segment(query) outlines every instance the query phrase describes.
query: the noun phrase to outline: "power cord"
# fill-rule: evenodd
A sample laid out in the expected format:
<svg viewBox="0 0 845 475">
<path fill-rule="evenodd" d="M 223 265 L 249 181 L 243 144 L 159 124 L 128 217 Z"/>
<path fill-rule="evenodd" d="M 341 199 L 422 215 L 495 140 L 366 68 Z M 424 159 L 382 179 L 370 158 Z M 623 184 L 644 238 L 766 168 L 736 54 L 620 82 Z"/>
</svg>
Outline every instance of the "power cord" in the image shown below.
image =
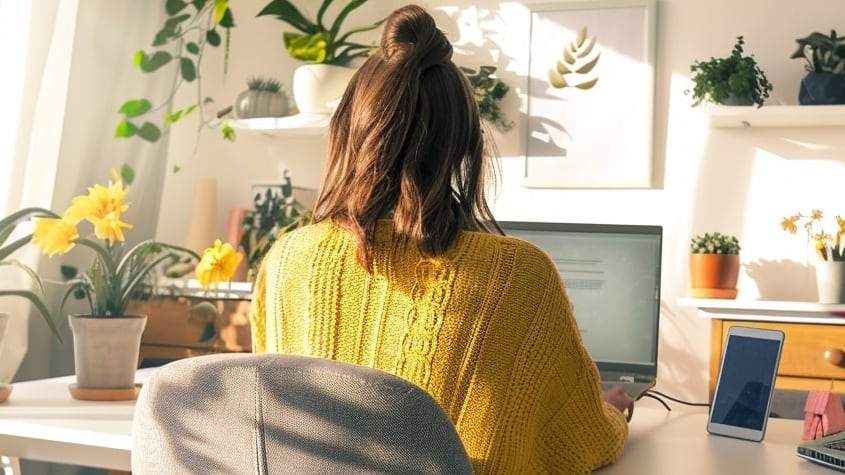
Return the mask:
<svg viewBox="0 0 845 475">
<path fill-rule="evenodd" d="M 708 403 L 700 403 L 685 401 L 668 395 L 659 391 L 653 390 L 648 390 L 643 396 L 652 398 L 660 402 L 667 411 L 671 412 L 671 408 L 664 399 L 664 398 L 677 403 L 690 406 L 699 406 L 708 407 L 711 405 Z"/>
</svg>

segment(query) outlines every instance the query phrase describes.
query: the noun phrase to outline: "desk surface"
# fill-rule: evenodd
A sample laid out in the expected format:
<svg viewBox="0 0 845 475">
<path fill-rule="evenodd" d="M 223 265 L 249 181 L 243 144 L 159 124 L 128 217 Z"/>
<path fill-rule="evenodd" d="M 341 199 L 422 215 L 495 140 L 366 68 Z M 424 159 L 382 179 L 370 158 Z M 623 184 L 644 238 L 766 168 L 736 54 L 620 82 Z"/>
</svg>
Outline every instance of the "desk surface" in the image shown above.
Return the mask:
<svg viewBox="0 0 845 475">
<path fill-rule="evenodd" d="M 801 440 L 803 420 L 769 418 L 765 437 L 761 443 L 711 435 L 706 430 L 707 408 L 673 405 L 671 413 L 651 399 L 642 399 L 637 405 L 630 425 L 628 443 L 621 457 L 616 463 L 598 470 L 596 474 L 607 475 L 641 473 L 645 474 L 728 475 L 786 474 L 795 475 L 808 474 L 831 475 L 838 472 L 796 457 L 796 446 Z"/>
<path fill-rule="evenodd" d="M 617 462 L 598 471 L 602 475 L 645 473 L 652 474 L 682 474 L 689 475 L 736 474 L 749 475 L 779 473 L 832 475 L 835 471 L 798 458 L 795 454 L 796 445 L 800 442 L 803 421 L 770 418 L 764 441 L 759 443 L 709 435 L 706 431 L 707 409 L 675 405 L 670 413 L 652 399 L 642 399 L 637 405 L 630 427 L 629 441 L 621 457 Z M 67 386 L 75 381 L 75 377 L 69 376 L 14 384 L 13 392 L 5 403 L 0 403 L 0 455 L 44 461 L 128 471 L 131 467 L 131 427 L 135 401 L 107 402 L 79 401 L 70 397 Z M 155 368 L 138 370 L 138 382 L 146 380 Z"/>
<path fill-rule="evenodd" d="M 69 395 L 68 386 L 76 381 L 75 375 L 42 380 L 14 383 L 11 395 L 5 403 L 0 403 L 0 455 L 36 460 L 117 470 L 130 470 L 131 430 L 135 401 L 100 402 L 75 400 Z M 144 381 L 154 368 L 137 371 L 136 381 Z"/>
</svg>

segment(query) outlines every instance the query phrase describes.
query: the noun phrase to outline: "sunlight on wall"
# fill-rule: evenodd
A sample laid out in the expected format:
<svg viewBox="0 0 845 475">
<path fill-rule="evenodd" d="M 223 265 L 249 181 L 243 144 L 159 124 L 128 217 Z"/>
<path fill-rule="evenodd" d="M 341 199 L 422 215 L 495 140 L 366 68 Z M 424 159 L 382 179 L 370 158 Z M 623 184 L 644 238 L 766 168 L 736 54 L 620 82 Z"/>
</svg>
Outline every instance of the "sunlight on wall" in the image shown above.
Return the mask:
<svg viewBox="0 0 845 475">
<path fill-rule="evenodd" d="M 0 187 L 8 192 L 0 194 L 0 209 L 5 213 L 11 205 L 16 207 L 16 203 L 9 203 L 10 193 L 17 189 L 11 186 L 16 140 L 18 133 L 18 116 L 20 111 L 27 49 L 16 47 L 4 48 L 3 73 L 0 77 L 0 133 Z M 0 3 L 0 44 L 9 45 L 25 45 L 29 32 L 31 9 L 31 2 L 4 1 Z"/>
</svg>

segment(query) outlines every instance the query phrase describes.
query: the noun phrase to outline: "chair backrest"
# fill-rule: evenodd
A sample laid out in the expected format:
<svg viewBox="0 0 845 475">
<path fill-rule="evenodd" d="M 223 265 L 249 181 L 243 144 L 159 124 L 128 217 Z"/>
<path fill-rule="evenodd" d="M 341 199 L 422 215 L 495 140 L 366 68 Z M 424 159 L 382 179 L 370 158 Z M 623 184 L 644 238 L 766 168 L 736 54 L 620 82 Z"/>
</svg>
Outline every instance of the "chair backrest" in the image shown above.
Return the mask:
<svg viewBox="0 0 845 475">
<path fill-rule="evenodd" d="M 326 359 L 276 354 L 246 354 L 229 353 L 194 357 L 175 361 L 159 368 L 143 386 L 137 401 L 133 424 L 132 471 L 133 475 L 156 474 L 307 474 L 311 473 L 472 474 L 470 461 L 452 422 L 429 394 L 408 381 L 382 371 Z"/>
</svg>

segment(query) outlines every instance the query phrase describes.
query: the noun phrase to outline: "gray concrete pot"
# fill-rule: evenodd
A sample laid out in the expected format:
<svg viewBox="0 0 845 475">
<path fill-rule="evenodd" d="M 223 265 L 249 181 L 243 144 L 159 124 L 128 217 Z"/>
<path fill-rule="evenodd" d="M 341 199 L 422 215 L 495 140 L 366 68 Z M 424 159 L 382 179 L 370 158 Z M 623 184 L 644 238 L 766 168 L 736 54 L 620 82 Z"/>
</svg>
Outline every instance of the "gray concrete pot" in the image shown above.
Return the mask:
<svg viewBox="0 0 845 475">
<path fill-rule="evenodd" d="M 147 315 L 106 316 L 70 315 L 69 322 L 73 335 L 76 384 L 79 388 L 114 389 L 134 388 L 135 374 L 138 364 L 141 338 L 147 321 Z"/>
</svg>

